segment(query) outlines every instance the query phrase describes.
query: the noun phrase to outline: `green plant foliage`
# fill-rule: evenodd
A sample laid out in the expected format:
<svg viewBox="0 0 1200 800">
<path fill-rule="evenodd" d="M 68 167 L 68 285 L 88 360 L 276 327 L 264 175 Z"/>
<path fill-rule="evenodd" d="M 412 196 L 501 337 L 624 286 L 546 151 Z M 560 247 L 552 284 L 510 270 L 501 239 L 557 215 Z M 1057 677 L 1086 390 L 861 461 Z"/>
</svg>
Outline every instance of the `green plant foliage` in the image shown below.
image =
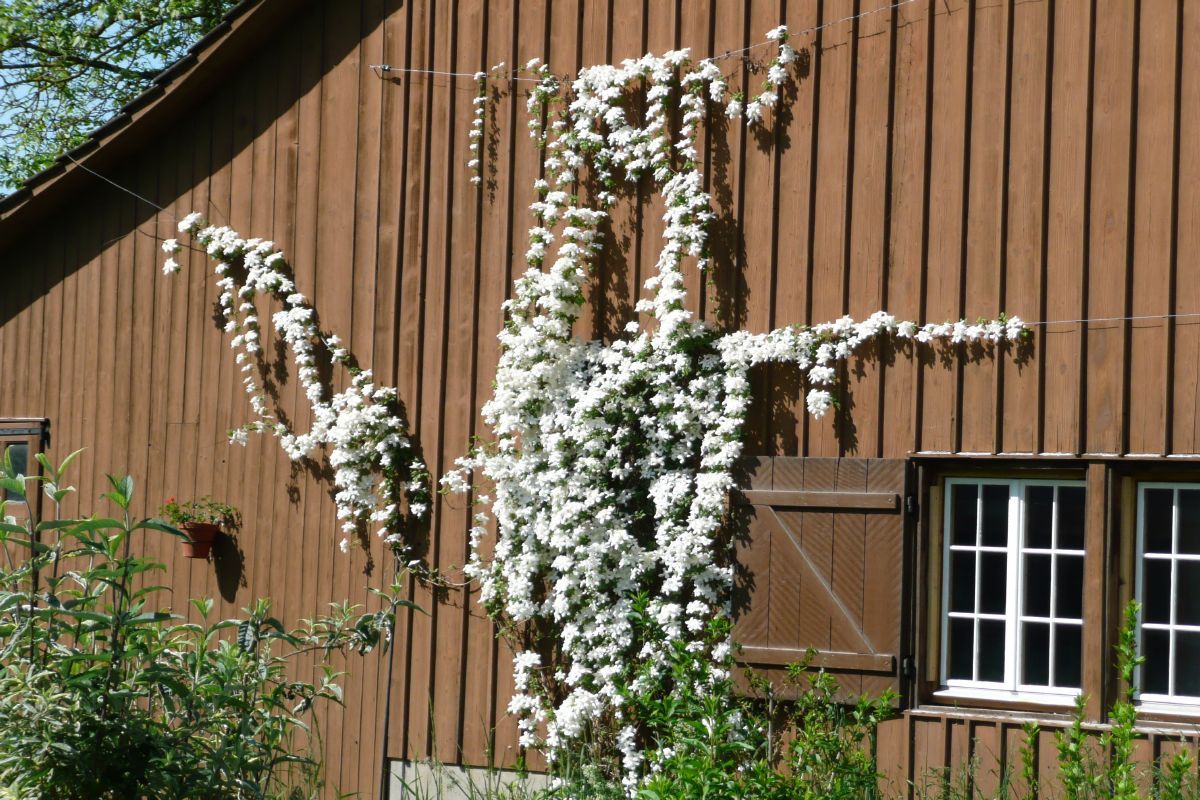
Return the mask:
<svg viewBox="0 0 1200 800">
<path fill-rule="evenodd" d="M 1200 782 L 1197 778 L 1194 760 L 1186 747 L 1157 765 L 1140 763 L 1135 756 L 1137 709 L 1132 697 L 1136 670 L 1146 660 L 1137 650 L 1140 604 L 1135 601 L 1126 605 L 1123 623 L 1114 649 L 1121 693 L 1109 709 L 1107 729 L 1098 737 L 1089 736 L 1084 727 L 1086 697 L 1079 697 L 1071 726 L 1058 734 L 1058 765 L 1063 797 L 1072 800 L 1112 799 L 1116 800 L 1195 800 L 1200 797 Z"/>
<path fill-rule="evenodd" d="M 1084 731 L 1086 697 L 1081 695 L 1076 702 L 1076 708 L 1070 727 L 1057 735 L 1059 771 L 1064 796 L 1071 798 L 1113 798 L 1117 800 L 1136 800 L 1141 796 L 1135 779 L 1138 766 L 1132 755 L 1137 712 L 1131 698 L 1135 670 L 1144 660 L 1137 652 L 1137 625 L 1140 608 L 1139 603 L 1131 602 L 1125 610 L 1124 621 L 1116 646 L 1117 667 L 1123 691 L 1109 711 L 1110 726 L 1097 740 Z"/>
<path fill-rule="evenodd" d="M 788 669 L 795 682 L 807 681 L 807 689 L 797 701 L 791 715 L 795 736 L 789 744 L 789 768 L 811 798 L 852 798 L 868 796 L 877 788 L 878 778 L 874 756 L 876 730 L 879 723 L 891 715 L 895 694 L 889 690 L 876 698 L 861 696 L 853 706 L 838 702 L 839 684 L 833 676 L 823 671 L 806 670 L 804 665 L 793 665 Z"/>
<path fill-rule="evenodd" d="M 1200 785 L 1195 758 L 1186 746 L 1152 766 L 1134 758 L 1135 716 L 1131 692 L 1136 669 L 1143 661 L 1136 651 L 1139 606 L 1130 604 L 1115 648 L 1118 674 L 1126 688 L 1109 711 L 1110 725 L 1100 734 L 1084 720 L 1085 697 L 1079 700 L 1071 725 L 1057 734 L 1057 762 L 1047 765 L 1052 776 L 1043 785 L 1037 761 L 1041 727 L 1033 721 L 1023 724 L 1024 740 L 1011 767 L 984 775 L 977 759 L 927 773 L 910 785 L 888 785 L 877 772 L 874 737 L 879 724 L 892 714 L 890 694 L 846 703 L 835 676 L 802 663 L 789 667 L 790 701 L 778 700 L 764 681 L 750 677 L 753 696 L 738 696 L 730 679 L 700 689 L 695 679 L 704 673 L 683 645 L 674 654 L 672 675 L 641 711 L 652 722 L 662 741 L 641 743 L 645 753 L 657 752 L 661 766 L 633 794 L 639 800 L 890 800 L 909 797 L 921 800 L 1097 800 L 1111 798 L 1158 800 L 1200 800 Z M 551 784 L 546 790 L 491 769 L 478 779 L 443 775 L 427 787 L 414 782 L 406 789 L 419 800 L 464 796 L 472 800 L 621 800 L 626 794 L 613 742 L 604 739 L 610 726 L 599 726 L 551 766 Z M 728 634 L 727 624 L 717 621 L 708 632 L 714 639 Z"/>
<path fill-rule="evenodd" d="M 216 25 L 237 0 L 0 0 L 0 194 L 51 164 L 59 154 L 80 144 L 91 130 L 111 117 L 120 107 L 149 87 L 153 76 L 185 53 L 186 49 Z"/>
<path fill-rule="evenodd" d="M 1200 779 L 1196 772 L 1196 763 L 1187 749 L 1183 748 L 1171 758 L 1164 761 L 1155 771 L 1155 800 L 1193 800 L 1200 796 Z"/>
<path fill-rule="evenodd" d="M 173 525 L 178 527 L 192 523 L 210 524 L 227 529 L 238 529 L 241 524 L 240 512 L 232 506 L 215 500 L 209 495 L 195 500 L 179 502 L 173 496 L 159 509 L 159 514 Z"/>
<path fill-rule="evenodd" d="M 328 615 L 290 630 L 270 614 L 270 601 L 257 600 L 240 619 L 213 619 L 212 600 L 192 600 L 194 623 L 154 604 L 159 590 L 152 578 L 163 566 L 134 554 L 148 536 L 184 536 L 177 529 L 157 520 L 134 520 L 129 511 L 134 490 L 133 479 L 109 477 L 110 490 L 103 495 L 118 511 L 113 517 L 59 518 L 59 505 L 73 490 L 63 484 L 63 472 L 77 453 L 57 466 L 41 455 L 43 478 L 15 474 L 8 460 L 0 464 L 0 485 L 30 498 L 28 520 L 14 523 L 17 510 L 0 501 L 0 543 L 5 561 L 0 566 L 0 781 L 5 797 L 42 800 L 108 798 L 308 798 L 320 791 L 320 739 L 313 710 L 320 701 L 342 702 L 337 673 L 321 658 L 334 650 L 366 652 L 389 641 L 396 609 L 410 604 L 398 598 L 398 581 L 377 613 L 362 613 L 349 605 L 335 606 Z M 296 680 L 287 666 L 294 656 L 315 651 L 320 669 L 316 683 Z M 38 483 L 52 513 L 43 520 L 37 514 Z"/>
<path fill-rule="evenodd" d="M 1103 782 L 1104 795 L 1117 800 L 1137 800 L 1139 792 L 1135 779 L 1136 763 L 1133 758 L 1133 748 L 1137 711 L 1132 699 L 1132 690 L 1136 669 L 1146 660 L 1137 653 L 1137 629 L 1140 606 L 1137 602 L 1132 602 L 1125 608 L 1124 621 L 1116 646 L 1118 672 L 1123 690 L 1123 696 L 1114 704 L 1109 714 L 1111 727 L 1101 738 L 1102 749 L 1108 753 L 1108 766 Z"/>
<path fill-rule="evenodd" d="M 660 689 L 647 695 L 638 711 L 660 739 L 642 743 L 647 754 L 660 766 L 635 790 L 638 800 L 819 800 L 854 800 L 877 797 L 879 781 L 874 754 L 874 735 L 878 723 L 893 714 L 891 693 L 875 698 L 862 697 L 847 705 L 835 676 L 802 663 L 789 668 L 788 683 L 799 699 L 784 702 L 773 698 L 769 687 L 758 680 L 753 697 L 738 694 L 731 678 L 704 686 L 700 681 L 709 673 L 684 643 L 677 644 L 671 674 Z M 593 738 L 553 766 L 558 783 L 545 795 L 549 798 L 581 798 L 615 800 L 625 796 L 619 777 L 627 772 L 615 760 L 613 744 Z M 717 619 L 708 632 L 713 639 L 726 635 L 728 623 Z M 642 679 L 649 679 L 653 672 L 647 669 Z"/>
</svg>

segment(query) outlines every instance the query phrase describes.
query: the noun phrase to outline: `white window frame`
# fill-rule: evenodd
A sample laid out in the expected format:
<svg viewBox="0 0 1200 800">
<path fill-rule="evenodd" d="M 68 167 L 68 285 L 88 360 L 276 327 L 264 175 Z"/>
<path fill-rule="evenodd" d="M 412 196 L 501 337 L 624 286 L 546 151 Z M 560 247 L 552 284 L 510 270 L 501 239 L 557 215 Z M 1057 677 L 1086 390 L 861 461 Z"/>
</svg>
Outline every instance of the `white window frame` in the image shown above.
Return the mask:
<svg viewBox="0 0 1200 800">
<path fill-rule="evenodd" d="M 1200 709 L 1200 696 L 1178 695 L 1173 692 L 1175 673 L 1174 667 L 1175 631 L 1200 632 L 1200 626 L 1176 624 L 1177 600 L 1174 590 L 1178 561 L 1200 561 L 1200 554 L 1178 554 L 1179 522 L 1178 493 L 1180 489 L 1200 490 L 1200 482 L 1169 482 L 1137 482 L 1137 515 L 1135 597 L 1144 609 L 1144 568 L 1146 559 L 1144 526 L 1146 509 L 1145 492 L 1149 489 L 1172 489 L 1172 555 L 1166 556 L 1155 554 L 1152 558 L 1171 561 L 1172 586 L 1169 623 L 1145 623 L 1139 618 L 1137 636 L 1139 654 L 1144 652 L 1143 632 L 1146 628 L 1168 631 L 1170 635 L 1168 675 L 1170 692 L 1166 694 L 1141 692 L 1143 676 L 1141 666 L 1135 671 L 1134 694 L 1141 711 L 1158 714 L 1194 716 Z"/>
<path fill-rule="evenodd" d="M 944 479 L 942 522 L 942 560 L 940 668 L 941 690 L 934 693 L 934 698 L 949 700 L 991 700 L 1014 701 L 1071 707 L 1083 688 L 1026 685 L 1019 682 L 1022 649 L 1021 622 L 1039 622 L 1054 625 L 1075 624 L 1068 618 L 1024 615 L 1020 613 L 1024 597 L 1024 554 L 1086 556 L 1085 551 L 1058 548 L 1057 513 L 1052 517 L 1051 548 L 1025 548 L 1024 511 L 1025 489 L 1031 486 L 1086 487 L 1086 481 L 1063 479 L 1032 479 L 977 477 L 949 477 Z M 985 548 L 979 544 L 962 547 L 968 550 L 1007 553 L 1006 602 L 1004 615 L 980 615 L 978 611 L 981 576 L 978 567 L 975 575 L 976 609 L 969 616 L 1005 621 L 1005 653 L 1004 680 L 1000 682 L 959 679 L 949 679 L 949 624 L 952 615 L 964 612 L 950 612 L 950 555 L 954 547 L 951 541 L 953 515 L 951 495 L 954 485 L 980 486 L 978 497 L 982 498 L 982 486 L 987 485 L 1005 485 L 1009 488 L 1008 539 L 1004 548 Z M 1050 574 L 1052 599 L 1056 590 L 1057 572 L 1052 563 Z M 975 659 L 978 655 L 979 639 L 977 625 L 974 639 Z M 977 525 L 982 525 L 982 513 L 977 511 Z M 1051 636 L 1052 649 L 1057 637 Z"/>
</svg>

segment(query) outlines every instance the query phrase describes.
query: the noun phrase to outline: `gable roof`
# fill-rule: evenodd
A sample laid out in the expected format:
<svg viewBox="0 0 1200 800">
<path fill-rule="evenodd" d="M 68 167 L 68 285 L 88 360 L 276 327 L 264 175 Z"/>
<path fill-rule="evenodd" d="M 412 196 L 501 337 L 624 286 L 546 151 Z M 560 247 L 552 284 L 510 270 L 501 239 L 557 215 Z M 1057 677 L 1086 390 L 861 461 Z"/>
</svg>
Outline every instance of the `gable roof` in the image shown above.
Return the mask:
<svg viewBox="0 0 1200 800">
<path fill-rule="evenodd" d="M 157 134 L 200 96 L 224 79 L 234 67 L 284 19 L 309 3 L 304 0 L 244 0 L 227 13 L 216 27 L 191 47 L 185 55 L 154 78 L 149 88 L 125 106 L 111 119 L 92 133 L 84 143 L 59 157 L 51 166 L 30 178 L 17 190 L 0 200 L 0 247 L 4 245 L 87 183 L 98 179 L 81 169 L 81 165 L 99 171 L 125 157 Z"/>
</svg>

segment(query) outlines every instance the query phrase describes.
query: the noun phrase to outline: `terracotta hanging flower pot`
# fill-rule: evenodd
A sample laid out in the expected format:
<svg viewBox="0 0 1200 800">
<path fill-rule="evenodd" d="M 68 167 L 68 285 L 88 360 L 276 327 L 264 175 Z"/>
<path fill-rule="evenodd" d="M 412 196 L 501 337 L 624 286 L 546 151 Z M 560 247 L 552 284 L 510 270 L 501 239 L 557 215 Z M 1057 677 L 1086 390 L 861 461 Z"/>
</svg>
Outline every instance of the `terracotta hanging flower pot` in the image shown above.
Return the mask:
<svg viewBox="0 0 1200 800">
<path fill-rule="evenodd" d="M 183 525 L 183 530 L 188 534 L 189 538 L 181 543 L 184 557 L 188 558 L 205 559 L 209 556 L 213 542 L 221 529 L 216 525 L 208 523 L 190 522 Z"/>
<path fill-rule="evenodd" d="M 180 503 L 172 496 L 160 509 L 160 514 L 163 519 L 183 532 L 187 538 L 182 541 L 183 555 L 188 558 L 208 559 L 215 538 L 222 530 L 233 531 L 240 527 L 241 518 L 239 512 L 229 505 L 206 496 L 199 499 Z"/>
</svg>

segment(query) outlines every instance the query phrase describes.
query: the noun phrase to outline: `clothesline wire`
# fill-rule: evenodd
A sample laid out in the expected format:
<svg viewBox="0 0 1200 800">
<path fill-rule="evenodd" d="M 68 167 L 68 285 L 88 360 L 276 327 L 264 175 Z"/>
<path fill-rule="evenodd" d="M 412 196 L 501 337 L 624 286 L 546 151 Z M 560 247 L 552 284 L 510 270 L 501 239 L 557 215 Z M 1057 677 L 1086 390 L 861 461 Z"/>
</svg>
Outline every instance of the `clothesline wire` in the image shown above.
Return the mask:
<svg viewBox="0 0 1200 800">
<path fill-rule="evenodd" d="M 1200 312 L 1179 312 L 1175 313 L 1128 315 L 1116 316 L 1054 319 L 1022 322 L 1028 327 L 1072 324 L 1088 324 L 1115 322 L 1126 322 L 1177 319 L 1200 318 Z M 179 219 L 173 213 L 142 195 L 122 185 L 108 177 L 94 170 L 67 154 L 67 158 L 83 170 L 115 188 L 147 204 L 177 221 Z"/>
<path fill-rule="evenodd" d="M 398 67 L 387 64 L 372 64 L 368 66 L 381 75 L 385 73 L 401 73 L 453 77 L 466 77 L 475 78 L 478 73 L 445 71 L 420 68 L 408 68 Z M 539 83 L 541 79 L 516 76 L 512 75 L 507 79 L 513 81 Z"/>
<path fill-rule="evenodd" d="M 790 31 L 791 35 L 798 36 L 815 33 L 840 24 L 865 18 L 879 13 L 888 12 L 918 1 L 916 0 L 900 0 L 893 4 L 857 14 L 847 16 L 819 25 L 794 31 Z M 777 44 L 772 40 L 766 40 L 741 49 L 728 51 L 711 57 L 715 60 L 733 57 L 767 45 Z"/>
<path fill-rule="evenodd" d="M 892 4 L 853 15 L 847 16 L 819 25 L 791 32 L 795 36 L 812 34 L 843 23 L 862 19 L 875 14 L 891 11 L 918 1 L 916 0 L 899 0 Z M 462 72 L 417 68 L 396 67 L 389 64 L 369 64 L 369 68 L 377 72 L 381 76 L 386 73 L 420 74 L 447 77 L 465 77 L 475 79 L 479 74 L 475 72 Z M 759 48 L 778 44 L 773 40 L 768 39 L 736 50 L 730 50 L 711 56 L 711 60 L 721 60 L 739 56 Z M 508 80 L 535 83 L 541 82 L 538 78 L 521 77 L 510 74 Z"/>
<path fill-rule="evenodd" d="M 1096 323 L 1123 322 L 1200 318 L 1200 312 L 1179 312 L 1174 313 L 1151 314 L 1023 321 L 1028 327 L 1073 324 L 1083 324 L 1088 325 Z M 175 214 L 135 191 L 92 169 L 67 153 L 65 157 L 81 169 L 113 187 L 143 202 L 174 220 L 180 220 Z M 800 30 L 797 34 L 812 33 L 842 23 L 910 4 L 918 0 L 900 0 L 894 4 L 836 20 L 811 28 Z M 380 69 L 385 72 L 402 72 L 431 74 L 455 77 L 475 77 L 475 73 L 466 73 L 398 68 L 387 65 L 371 65 L 371 69 Z M 726 58 L 738 55 L 774 42 L 767 40 L 740 50 L 728 51 L 714 58 Z M 514 80 L 534 81 L 538 79 L 514 78 Z"/>
<path fill-rule="evenodd" d="M 1175 313 L 1151 314 L 1063 319 L 1057 319 L 1033 321 L 1022 321 L 1028 327 L 1072 324 L 1090 324 L 1097 323 L 1195 318 L 1200 318 L 1200 312 L 1179 312 Z M 171 212 L 153 201 L 94 170 L 67 154 L 67 159 L 88 173 L 115 188 L 147 204 L 176 221 L 180 219 Z M 904 0 L 909 3 L 914 0 Z"/>
<path fill-rule="evenodd" d="M 158 211 L 166 214 L 176 221 L 180 220 L 173 213 L 159 205 L 153 201 L 105 176 L 88 167 L 67 153 L 65 157 L 80 168 L 106 183 L 126 193 L 156 209 Z"/>
<path fill-rule="evenodd" d="M 1033 321 L 1022 321 L 1027 326 L 1042 326 L 1068 324 L 1088 324 L 1110 322 L 1140 321 L 1188 318 L 1200 318 L 1200 312 L 1180 312 L 1176 313 L 1148 314 L 1104 317 L 1096 317 L 1073 319 L 1064 319 Z"/>
</svg>

